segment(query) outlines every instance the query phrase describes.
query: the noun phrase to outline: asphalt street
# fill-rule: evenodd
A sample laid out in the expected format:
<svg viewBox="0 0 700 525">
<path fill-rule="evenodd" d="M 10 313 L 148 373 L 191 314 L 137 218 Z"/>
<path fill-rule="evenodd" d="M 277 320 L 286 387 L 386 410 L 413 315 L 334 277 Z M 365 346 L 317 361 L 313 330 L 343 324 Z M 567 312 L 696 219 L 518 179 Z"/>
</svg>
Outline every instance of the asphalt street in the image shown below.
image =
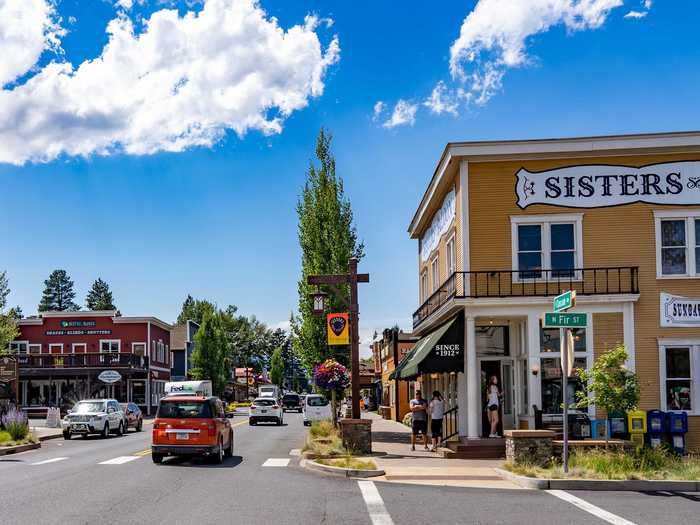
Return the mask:
<svg viewBox="0 0 700 525">
<path fill-rule="evenodd" d="M 235 455 L 220 466 L 197 460 L 168 459 L 161 465 L 154 465 L 149 457 L 150 426 L 145 426 L 144 431 L 103 440 L 98 437 L 48 441 L 38 450 L 0 458 L 0 520 L 1 524 L 132 523 L 204 524 L 231 523 L 319 524 L 323 523 L 384 525 L 397 524 L 597 524 L 606 523 L 648 525 L 697 523 L 700 510 L 700 494 L 567 492 L 558 494 L 536 491 L 451 488 L 351 480 L 309 472 L 299 466 L 299 457 L 292 451 L 301 448 L 305 431 L 299 415 L 287 413 L 284 426 L 264 425 L 249 427 L 244 416 L 234 417 Z"/>
</svg>

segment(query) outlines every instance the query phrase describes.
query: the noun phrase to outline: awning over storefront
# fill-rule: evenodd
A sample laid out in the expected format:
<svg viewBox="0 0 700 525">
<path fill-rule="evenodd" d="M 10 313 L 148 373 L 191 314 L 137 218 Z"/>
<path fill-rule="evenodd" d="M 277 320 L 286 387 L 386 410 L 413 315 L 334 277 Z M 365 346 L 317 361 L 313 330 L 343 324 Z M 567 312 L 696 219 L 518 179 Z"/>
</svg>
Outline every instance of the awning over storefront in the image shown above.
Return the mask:
<svg viewBox="0 0 700 525">
<path fill-rule="evenodd" d="M 423 373 L 463 372 L 464 332 L 463 314 L 460 314 L 419 340 L 414 347 L 399 364 L 391 375 L 390 379 L 408 380 L 414 378 Z"/>
</svg>

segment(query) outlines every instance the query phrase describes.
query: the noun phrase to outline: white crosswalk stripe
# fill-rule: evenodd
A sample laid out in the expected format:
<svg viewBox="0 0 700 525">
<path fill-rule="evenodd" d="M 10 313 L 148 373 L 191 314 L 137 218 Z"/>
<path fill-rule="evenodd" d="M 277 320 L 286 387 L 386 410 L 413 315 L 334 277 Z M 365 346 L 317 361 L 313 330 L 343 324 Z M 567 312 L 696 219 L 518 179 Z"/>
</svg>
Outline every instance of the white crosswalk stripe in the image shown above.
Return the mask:
<svg viewBox="0 0 700 525">
<path fill-rule="evenodd" d="M 568 502 L 582 510 L 591 514 L 613 525 L 635 525 L 635 523 L 614 514 L 594 505 L 563 490 L 547 490 L 546 492 L 558 498 Z"/>
<path fill-rule="evenodd" d="M 394 525 L 394 523 L 386 508 L 379 492 L 373 481 L 358 481 L 358 484 L 369 514 L 370 519 L 373 525 Z"/>
<path fill-rule="evenodd" d="M 270 458 L 264 462 L 262 466 L 265 467 L 287 467 L 290 461 L 290 458 Z"/>
<path fill-rule="evenodd" d="M 35 466 L 41 465 L 48 464 L 61 461 L 66 460 L 69 458 L 67 457 L 55 457 L 57 458 L 53 458 L 37 462 L 31 463 L 30 464 L 30 465 Z"/>
<path fill-rule="evenodd" d="M 140 456 L 135 456 L 122 456 L 105 461 L 98 463 L 104 465 L 118 465 L 126 463 L 140 458 Z"/>
</svg>

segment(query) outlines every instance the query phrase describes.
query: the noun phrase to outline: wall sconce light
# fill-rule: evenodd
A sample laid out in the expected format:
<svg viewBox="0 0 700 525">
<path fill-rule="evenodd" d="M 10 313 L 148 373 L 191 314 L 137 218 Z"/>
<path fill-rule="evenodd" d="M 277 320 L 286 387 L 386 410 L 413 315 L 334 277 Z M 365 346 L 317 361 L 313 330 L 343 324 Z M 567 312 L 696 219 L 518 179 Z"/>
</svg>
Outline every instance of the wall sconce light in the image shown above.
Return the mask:
<svg viewBox="0 0 700 525">
<path fill-rule="evenodd" d="M 540 370 L 540 366 L 535 364 L 536 365 L 532 365 L 531 370 L 531 372 L 533 376 L 537 376 Z"/>
</svg>

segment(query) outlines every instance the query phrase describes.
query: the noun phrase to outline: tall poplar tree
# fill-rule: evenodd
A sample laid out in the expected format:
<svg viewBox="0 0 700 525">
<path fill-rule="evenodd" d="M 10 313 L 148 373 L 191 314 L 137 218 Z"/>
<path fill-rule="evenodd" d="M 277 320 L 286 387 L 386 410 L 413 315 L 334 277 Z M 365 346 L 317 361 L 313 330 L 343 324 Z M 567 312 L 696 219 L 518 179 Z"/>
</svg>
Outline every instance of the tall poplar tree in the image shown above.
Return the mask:
<svg viewBox="0 0 700 525">
<path fill-rule="evenodd" d="M 74 302 L 75 292 L 73 288 L 74 284 L 65 270 L 57 269 L 52 272 L 47 280 L 44 281 L 45 288 L 42 294 L 42 298 L 38 306 L 38 312 L 53 311 L 76 311 L 81 308 Z"/>
<path fill-rule="evenodd" d="M 86 305 L 88 309 L 93 311 L 102 310 L 116 310 L 116 307 L 113 303 L 113 296 L 108 284 L 100 278 L 98 278 L 93 282 L 92 286 L 87 295 L 86 300 Z"/>
<path fill-rule="evenodd" d="M 195 348 L 192 354 L 192 368 L 191 372 L 194 379 L 203 380 L 211 380 L 214 393 L 218 396 L 222 394 L 230 374 L 228 355 L 228 343 L 220 312 L 212 308 L 207 308 L 204 313 L 200 327 L 195 336 Z"/>
<path fill-rule="evenodd" d="M 307 172 L 306 182 L 297 204 L 298 224 L 298 236 L 302 254 L 301 266 L 302 272 L 298 285 L 298 315 L 292 318 L 293 345 L 306 369 L 310 370 L 329 356 L 348 363 L 349 347 L 327 347 L 324 317 L 315 317 L 312 312 L 312 300 L 308 295 L 316 289 L 306 284 L 307 275 L 343 273 L 348 272 L 348 261 L 350 257 L 362 258 L 364 254 L 364 244 L 358 241 L 350 203 L 345 195 L 342 178 L 336 175 L 336 163 L 331 151 L 332 137 L 322 128 L 316 140 L 316 163 L 311 162 Z M 325 312 L 342 311 L 346 309 L 331 290 L 324 290 L 329 293 Z M 339 290 L 349 297 L 347 286 L 339 286 Z"/>
<path fill-rule="evenodd" d="M 282 348 L 277 348 L 273 353 L 271 359 L 270 381 L 275 385 L 282 388 L 284 376 L 284 364 L 282 354 Z"/>
</svg>

